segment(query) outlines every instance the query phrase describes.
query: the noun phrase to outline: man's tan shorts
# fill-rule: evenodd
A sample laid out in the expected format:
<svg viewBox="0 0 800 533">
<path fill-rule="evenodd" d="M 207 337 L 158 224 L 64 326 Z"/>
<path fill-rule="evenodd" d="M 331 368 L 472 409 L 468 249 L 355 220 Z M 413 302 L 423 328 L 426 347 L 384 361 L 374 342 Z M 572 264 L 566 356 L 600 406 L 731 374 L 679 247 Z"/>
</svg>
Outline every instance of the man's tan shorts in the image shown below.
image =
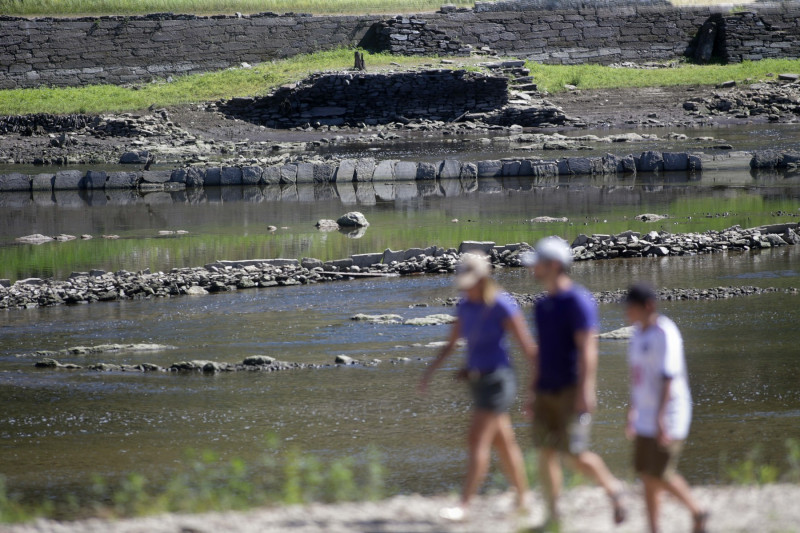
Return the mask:
<svg viewBox="0 0 800 533">
<path fill-rule="evenodd" d="M 668 480 L 671 476 L 675 474 L 680 455 L 683 445 L 683 441 L 671 441 L 668 446 L 664 447 L 654 438 L 637 436 L 635 442 L 634 465 L 637 474 L 644 474 L 662 480 Z"/>
<path fill-rule="evenodd" d="M 577 394 L 577 387 L 573 386 L 554 392 L 537 391 L 533 406 L 533 421 L 532 425 L 534 446 L 538 448 L 546 448 L 553 449 L 566 453 L 570 453 L 570 443 L 569 426 L 576 419 L 575 406 Z M 588 440 L 588 427 L 586 437 Z"/>
</svg>

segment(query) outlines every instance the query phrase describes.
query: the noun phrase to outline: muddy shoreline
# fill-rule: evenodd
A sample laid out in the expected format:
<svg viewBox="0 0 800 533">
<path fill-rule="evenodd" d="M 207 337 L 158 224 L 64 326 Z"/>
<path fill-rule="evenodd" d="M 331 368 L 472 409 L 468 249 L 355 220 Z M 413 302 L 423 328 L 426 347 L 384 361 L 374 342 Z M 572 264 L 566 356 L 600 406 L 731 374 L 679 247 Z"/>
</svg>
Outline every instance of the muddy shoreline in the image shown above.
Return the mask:
<svg viewBox="0 0 800 533">
<path fill-rule="evenodd" d="M 496 136 L 509 136 L 522 131 L 519 127 L 493 125 L 485 122 L 481 114 L 474 114 L 453 122 L 415 120 L 378 125 L 361 124 L 357 127 L 314 125 L 283 130 L 272 129 L 224 112 L 224 102 L 145 110 L 141 112 L 67 117 L 0 117 L 0 164 L 37 165 L 45 171 L 55 166 L 82 164 L 106 165 L 119 163 L 125 152 L 148 151 L 154 155 L 155 169 L 161 164 L 176 166 L 207 163 L 228 164 L 267 164 L 314 153 L 322 149 L 333 154 L 351 144 L 368 144 L 376 150 L 388 149 L 398 142 L 411 142 L 420 138 L 479 145 Z M 609 129 L 646 129 L 665 138 L 664 127 L 685 129 L 745 125 L 795 123 L 800 115 L 800 84 L 773 81 L 725 88 L 701 87 L 681 87 L 581 90 L 541 96 L 530 103 L 562 110 L 569 119 L 561 125 L 548 124 L 538 128 L 524 128 L 529 133 L 559 133 L 578 138 L 587 131 Z M 582 149 L 580 141 L 560 148 L 564 152 Z M 710 139 L 707 148 L 718 149 L 720 144 Z M 141 169 L 145 161 L 131 165 L 131 169 Z"/>
</svg>

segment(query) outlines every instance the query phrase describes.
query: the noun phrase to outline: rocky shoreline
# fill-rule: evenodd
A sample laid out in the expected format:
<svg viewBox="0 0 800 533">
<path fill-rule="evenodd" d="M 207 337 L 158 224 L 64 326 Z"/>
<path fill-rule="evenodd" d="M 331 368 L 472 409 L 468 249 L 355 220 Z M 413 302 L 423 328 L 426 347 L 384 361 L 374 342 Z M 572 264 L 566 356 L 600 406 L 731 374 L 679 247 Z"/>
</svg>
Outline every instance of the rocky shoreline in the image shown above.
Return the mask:
<svg viewBox="0 0 800 533">
<path fill-rule="evenodd" d="M 354 255 L 348 258 L 323 262 L 315 258 L 291 259 L 258 259 L 234 261 L 219 261 L 201 267 L 172 269 L 169 273 L 144 271 L 111 273 L 100 270 L 73 273 L 67 280 L 31 278 L 16 281 L 0 280 L 0 309 L 22 309 L 68 304 L 84 304 L 101 301 L 144 299 L 190 295 L 198 296 L 212 293 L 243 289 L 301 285 L 368 277 L 427 274 L 446 274 L 454 272 L 461 254 L 471 252 L 486 253 L 496 267 L 521 267 L 520 254 L 531 248 L 527 243 L 499 245 L 493 242 L 464 241 L 458 248 L 445 249 L 437 246 L 396 251 L 388 249 L 378 253 Z M 580 235 L 571 243 L 575 261 L 623 258 L 664 257 L 766 249 L 800 243 L 800 223 L 792 222 L 746 229 L 736 226 L 720 231 L 680 234 L 652 231 L 644 235 L 638 232 L 627 231 L 617 235 Z M 664 218 L 659 215 L 641 215 L 647 217 Z"/>
</svg>

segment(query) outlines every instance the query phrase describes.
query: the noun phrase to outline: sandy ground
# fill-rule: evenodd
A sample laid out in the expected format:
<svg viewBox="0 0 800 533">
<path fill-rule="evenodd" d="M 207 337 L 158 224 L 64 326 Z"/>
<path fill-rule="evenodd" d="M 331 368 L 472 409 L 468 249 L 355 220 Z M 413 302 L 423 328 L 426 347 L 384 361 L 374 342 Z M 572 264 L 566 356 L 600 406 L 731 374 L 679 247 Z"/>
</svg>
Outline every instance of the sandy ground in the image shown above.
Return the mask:
<svg viewBox="0 0 800 533">
<path fill-rule="evenodd" d="M 115 521 L 96 520 L 62 523 L 41 520 L 0 530 L 9 533 L 204 533 L 223 532 L 246 533 L 287 531 L 301 533 L 338 532 L 396 532 L 400 533 L 457 532 L 498 532 L 537 531 L 543 520 L 542 499 L 535 493 L 531 515 L 519 516 L 511 511 L 511 494 L 483 497 L 475 505 L 470 520 L 464 523 L 448 523 L 438 518 L 438 509 L 456 502 L 454 497 L 424 498 L 420 496 L 399 496 L 375 503 L 321 504 L 262 509 L 245 512 L 213 513 L 194 515 L 167 515 Z M 700 502 L 711 510 L 710 532 L 732 532 L 785 533 L 800 532 L 800 485 L 772 485 L 761 487 L 703 487 L 695 490 Z M 562 501 L 562 511 L 565 517 L 562 532 L 596 533 L 613 531 L 622 533 L 645 532 L 646 528 L 643 505 L 637 488 L 633 488 L 628 499 L 630 514 L 628 521 L 618 528 L 613 525 L 610 505 L 599 488 L 580 487 L 567 492 Z M 662 511 L 663 533 L 692 531 L 689 514 L 672 500 L 666 500 Z"/>
</svg>

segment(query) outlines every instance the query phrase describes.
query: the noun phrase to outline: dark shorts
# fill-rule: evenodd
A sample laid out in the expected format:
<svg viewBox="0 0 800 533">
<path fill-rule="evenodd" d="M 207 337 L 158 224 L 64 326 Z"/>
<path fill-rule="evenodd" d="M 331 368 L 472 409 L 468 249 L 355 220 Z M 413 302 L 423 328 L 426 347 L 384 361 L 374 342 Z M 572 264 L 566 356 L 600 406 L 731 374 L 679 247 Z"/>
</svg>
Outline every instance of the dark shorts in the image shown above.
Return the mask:
<svg viewBox="0 0 800 533">
<path fill-rule="evenodd" d="M 499 368 L 491 372 L 470 377 L 470 384 L 475 410 L 486 410 L 498 413 L 504 413 L 509 410 L 516 397 L 516 380 L 514 372 L 511 368 Z"/>
<path fill-rule="evenodd" d="M 591 427 L 591 423 L 583 425 L 577 423 L 578 418 L 575 409 L 577 387 L 573 386 L 556 391 L 537 391 L 533 405 L 533 421 L 532 426 L 534 447 L 553 449 L 561 452 L 575 455 L 588 450 Z"/>
<path fill-rule="evenodd" d="M 635 470 L 637 474 L 644 474 L 662 480 L 667 480 L 676 473 L 677 464 L 683 445 L 683 441 L 672 441 L 669 445 L 665 447 L 658 443 L 656 439 L 647 437 L 637 436 L 635 441 L 634 464 Z"/>
</svg>

